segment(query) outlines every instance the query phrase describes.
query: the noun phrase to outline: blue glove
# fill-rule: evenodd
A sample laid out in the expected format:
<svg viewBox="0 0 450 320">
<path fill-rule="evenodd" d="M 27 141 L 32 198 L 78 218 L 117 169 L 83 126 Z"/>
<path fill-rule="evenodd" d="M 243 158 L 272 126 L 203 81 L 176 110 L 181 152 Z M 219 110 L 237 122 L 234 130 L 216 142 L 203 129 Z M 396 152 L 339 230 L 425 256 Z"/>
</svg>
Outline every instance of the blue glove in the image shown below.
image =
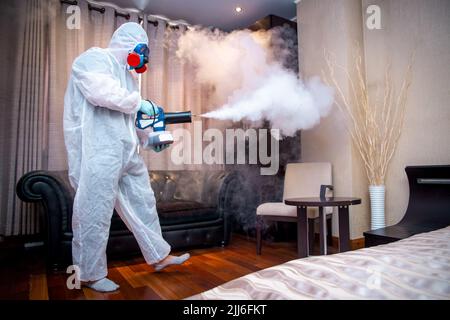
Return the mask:
<svg viewBox="0 0 450 320">
<path fill-rule="evenodd" d="M 140 108 L 139 111 L 141 111 L 143 113 L 149 115 L 147 116 L 152 116 L 158 113 L 158 109 L 157 105 L 146 100 L 141 100 Z"/>
<path fill-rule="evenodd" d="M 162 145 L 152 146 L 152 149 L 156 152 L 160 152 L 169 147 L 171 145 L 169 144 L 164 144 Z"/>
</svg>

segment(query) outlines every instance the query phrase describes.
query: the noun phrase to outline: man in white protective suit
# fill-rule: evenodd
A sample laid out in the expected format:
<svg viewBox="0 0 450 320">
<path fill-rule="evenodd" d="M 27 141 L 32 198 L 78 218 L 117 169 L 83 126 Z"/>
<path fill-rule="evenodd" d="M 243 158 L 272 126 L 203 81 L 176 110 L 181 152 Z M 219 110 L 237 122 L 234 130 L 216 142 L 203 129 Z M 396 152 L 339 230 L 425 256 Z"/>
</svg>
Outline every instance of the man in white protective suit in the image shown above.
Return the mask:
<svg viewBox="0 0 450 320">
<path fill-rule="evenodd" d="M 119 286 L 107 278 L 107 264 L 106 251 L 112 214 L 114 208 L 134 235 L 146 261 L 158 271 L 169 265 L 182 263 L 190 257 L 187 253 L 180 256 L 170 256 L 171 246 L 163 239 L 155 204 L 155 197 L 150 185 L 147 168 L 141 157 L 137 152 L 139 141 L 134 124 L 135 115 L 138 110 L 152 116 L 156 111 L 148 101 L 142 100 L 138 88 L 137 73 L 145 72 L 148 59 L 148 38 L 143 28 L 138 23 L 125 23 L 114 32 L 108 48 L 92 48 L 83 53 L 74 61 L 64 100 L 64 135 L 68 158 L 70 183 L 76 191 L 73 209 L 72 223 L 73 233 L 72 248 L 73 264 L 79 267 L 79 280 L 86 286 L 98 291 L 105 292 L 117 290 Z M 165 147 L 153 149 L 161 151 Z"/>
</svg>

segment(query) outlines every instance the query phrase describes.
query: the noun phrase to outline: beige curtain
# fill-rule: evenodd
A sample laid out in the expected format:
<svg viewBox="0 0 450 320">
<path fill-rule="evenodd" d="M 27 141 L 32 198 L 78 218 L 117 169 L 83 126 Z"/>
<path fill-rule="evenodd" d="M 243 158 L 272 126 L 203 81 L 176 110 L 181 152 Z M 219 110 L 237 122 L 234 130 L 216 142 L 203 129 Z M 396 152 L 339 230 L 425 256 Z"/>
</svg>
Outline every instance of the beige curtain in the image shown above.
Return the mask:
<svg viewBox="0 0 450 320">
<path fill-rule="evenodd" d="M 197 115 L 206 111 L 208 104 L 208 88 L 202 87 L 196 84 L 192 67 L 182 62 L 176 55 L 178 37 L 186 30 L 186 26 L 172 26 L 164 19 L 141 15 L 140 20 L 137 12 L 119 11 L 130 15 L 128 19 L 116 14 L 117 10 L 112 7 L 95 5 L 91 5 L 85 0 L 78 0 L 81 11 L 81 30 L 69 30 L 65 27 L 67 16 L 67 4 L 59 4 L 58 0 L 53 7 L 56 12 L 50 27 L 50 58 L 51 64 L 50 79 L 55 80 L 50 82 L 49 125 L 49 170 L 67 170 L 66 156 L 62 132 L 63 98 L 72 62 L 80 53 L 93 46 L 106 47 L 114 30 L 123 23 L 129 21 L 142 22 L 143 27 L 147 32 L 149 39 L 150 56 L 149 71 L 142 76 L 141 93 L 142 97 L 150 99 L 162 106 L 168 111 L 181 111 L 190 110 Z M 161 153 L 155 153 L 151 151 L 142 151 L 142 155 L 150 170 L 165 170 L 196 169 L 201 168 L 201 164 L 182 165 L 174 164 L 171 160 L 171 149 Z M 194 156 L 194 125 L 190 124 L 172 125 L 169 130 L 183 128 L 187 131 L 182 143 L 191 143 L 192 163 Z M 210 125 L 210 121 L 202 121 L 202 131 Z M 196 138 L 201 139 L 198 134 Z M 103 12 L 93 9 L 99 9 Z"/>
<path fill-rule="evenodd" d="M 194 71 L 191 65 L 180 60 L 176 55 L 178 38 L 186 31 L 186 26 L 182 25 L 176 26 L 170 25 L 164 20 L 149 16 L 144 19 L 143 27 L 147 31 L 149 38 L 150 57 L 149 70 L 142 78 L 142 96 L 156 102 L 170 112 L 190 110 L 194 114 L 200 114 L 207 111 L 209 88 L 201 86 L 196 83 Z M 194 118 L 194 124 L 185 124 L 171 125 L 168 130 L 176 130 L 183 129 L 184 134 L 179 142 L 184 144 L 186 149 L 190 144 L 190 160 L 183 164 L 176 164 L 171 159 L 172 148 L 158 154 L 150 151 L 143 151 L 142 154 L 150 170 L 167 170 L 196 169 L 205 168 L 202 164 L 194 162 L 194 152 L 195 139 L 201 139 L 202 131 L 208 128 L 208 122 Z M 216 169 L 211 166 L 207 169 Z"/>
<path fill-rule="evenodd" d="M 21 202 L 15 194 L 15 185 L 19 178 L 28 171 L 44 168 L 47 166 L 48 127 L 47 90 L 48 71 L 47 66 L 48 53 L 47 48 L 48 38 L 46 30 L 47 24 L 47 14 L 46 5 L 43 1 L 35 0 L 17 1 L 5 0 L 0 3 L 0 33 L 1 37 L 0 64 L 1 111 L 0 124 L 1 157 L 0 174 L 0 235 L 7 235 L 30 234 L 35 233 L 39 228 L 38 206 Z"/>
<path fill-rule="evenodd" d="M 77 4 L 80 8 L 81 18 L 80 29 L 68 29 L 66 23 L 69 16 L 67 9 L 69 5 L 56 0 L 51 1 L 50 14 L 51 16 L 49 28 L 50 39 L 49 44 L 49 68 L 50 72 L 49 103 L 49 143 L 48 166 L 49 170 L 67 170 L 67 161 L 64 141 L 62 124 L 64 105 L 64 96 L 73 60 L 84 51 L 93 46 L 100 47 L 107 47 L 110 39 L 115 29 L 125 22 L 131 21 L 138 22 L 138 14 L 135 12 L 116 11 L 113 7 L 90 4 L 85 0 L 77 0 Z M 125 13 L 129 15 L 127 18 L 116 13 Z"/>
<path fill-rule="evenodd" d="M 63 136 L 63 99 L 72 63 L 77 56 L 92 46 L 106 47 L 114 30 L 123 23 L 128 21 L 141 22 L 148 34 L 151 57 L 149 65 L 150 71 L 142 76 L 142 96 L 154 100 L 168 111 L 191 110 L 195 115 L 207 111 L 209 90 L 196 84 L 192 67 L 179 60 L 176 55 L 176 39 L 186 30 L 186 26 L 170 27 L 166 20 L 143 15 L 137 11 L 127 11 L 106 5 L 101 5 L 83 0 L 75 1 L 81 12 L 80 29 L 68 29 L 66 23 L 70 15 L 67 11 L 69 4 L 56 0 L 25 0 L 21 1 L 1 0 L 0 5 L 0 31 L 2 42 L 0 61 L 7 62 L 1 64 L 1 102 L 2 110 L 0 134 L 1 148 L 0 179 L 0 235 L 32 234 L 39 231 L 38 206 L 21 202 L 15 194 L 15 186 L 19 178 L 25 173 L 32 170 L 67 170 L 67 162 Z M 204 166 L 200 163 L 188 165 L 175 165 L 170 158 L 171 148 L 160 154 L 143 150 L 142 154 L 150 170 L 181 169 L 217 169 L 223 166 Z M 183 141 L 194 146 L 194 124 L 170 126 L 169 130 L 185 128 L 186 137 Z M 202 121 L 202 131 L 211 126 L 217 127 L 217 123 Z M 201 131 L 197 138 L 202 143 Z M 190 159 L 194 159 L 194 148 Z M 197 133 L 201 126 L 197 123 Z"/>
<path fill-rule="evenodd" d="M 185 25 L 173 26 L 160 19 L 155 19 L 149 15 L 144 24 L 150 38 L 150 48 L 152 55 L 150 64 L 153 68 L 147 77 L 143 82 L 142 93 L 144 97 L 148 97 L 163 105 L 167 111 L 191 111 L 194 116 L 210 111 L 213 107 L 210 97 L 213 88 L 203 85 L 199 85 L 195 78 L 195 67 L 191 64 L 181 60 L 176 55 L 178 38 L 188 29 Z M 221 131 L 225 138 L 225 128 L 231 127 L 232 123 L 228 121 L 220 121 L 206 118 L 194 117 L 192 124 L 180 124 L 170 126 L 169 130 L 183 129 L 185 133 L 177 143 L 183 144 L 187 148 L 190 144 L 190 153 L 187 157 L 187 164 L 177 165 L 170 159 L 172 149 L 167 150 L 163 157 L 152 152 L 143 154 L 150 169 L 191 170 L 223 170 L 225 165 L 217 164 L 205 164 L 202 150 L 204 150 L 209 141 L 203 141 L 203 133 L 210 128 Z M 224 150 L 219 149 L 215 158 L 224 160 Z"/>
</svg>

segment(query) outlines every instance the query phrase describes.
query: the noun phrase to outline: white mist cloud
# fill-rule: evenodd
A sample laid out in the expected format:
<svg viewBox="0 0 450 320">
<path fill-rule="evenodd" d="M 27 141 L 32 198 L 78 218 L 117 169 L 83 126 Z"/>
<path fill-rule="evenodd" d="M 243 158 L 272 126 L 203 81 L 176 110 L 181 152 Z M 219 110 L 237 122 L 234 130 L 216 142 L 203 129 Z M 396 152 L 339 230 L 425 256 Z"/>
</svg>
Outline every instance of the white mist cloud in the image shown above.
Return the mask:
<svg viewBox="0 0 450 320">
<path fill-rule="evenodd" d="M 273 128 L 278 128 L 284 136 L 293 136 L 297 130 L 311 128 L 320 122 L 320 118 L 328 114 L 334 99 L 332 89 L 326 86 L 316 77 L 309 80 L 306 84 L 301 81 L 294 72 L 284 67 L 283 62 L 275 57 L 286 56 L 286 53 L 274 52 L 276 47 L 271 40 L 271 31 L 263 32 L 253 32 L 246 30 L 237 31 L 230 33 L 198 29 L 188 31 L 179 38 L 177 55 L 181 58 L 188 60 L 196 66 L 196 78 L 200 83 L 211 85 L 214 89 L 214 102 L 219 108 L 202 116 L 218 119 L 238 121 L 243 120 L 258 122 L 264 119 L 268 120 Z"/>
</svg>

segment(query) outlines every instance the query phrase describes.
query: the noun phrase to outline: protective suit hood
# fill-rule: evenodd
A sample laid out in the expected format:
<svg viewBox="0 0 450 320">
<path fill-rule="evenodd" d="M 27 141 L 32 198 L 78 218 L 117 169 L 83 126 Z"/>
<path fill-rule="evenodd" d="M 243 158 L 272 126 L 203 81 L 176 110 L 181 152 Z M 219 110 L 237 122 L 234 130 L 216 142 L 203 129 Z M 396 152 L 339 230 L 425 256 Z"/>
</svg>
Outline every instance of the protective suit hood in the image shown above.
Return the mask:
<svg viewBox="0 0 450 320">
<path fill-rule="evenodd" d="M 127 64 L 127 57 L 129 52 L 134 49 L 136 45 L 140 43 L 144 43 L 148 46 L 148 38 L 146 33 L 144 29 L 137 23 L 133 22 L 129 22 L 121 25 L 113 34 L 109 44 L 108 49 L 116 58 L 120 64 L 124 65 Z"/>
</svg>

